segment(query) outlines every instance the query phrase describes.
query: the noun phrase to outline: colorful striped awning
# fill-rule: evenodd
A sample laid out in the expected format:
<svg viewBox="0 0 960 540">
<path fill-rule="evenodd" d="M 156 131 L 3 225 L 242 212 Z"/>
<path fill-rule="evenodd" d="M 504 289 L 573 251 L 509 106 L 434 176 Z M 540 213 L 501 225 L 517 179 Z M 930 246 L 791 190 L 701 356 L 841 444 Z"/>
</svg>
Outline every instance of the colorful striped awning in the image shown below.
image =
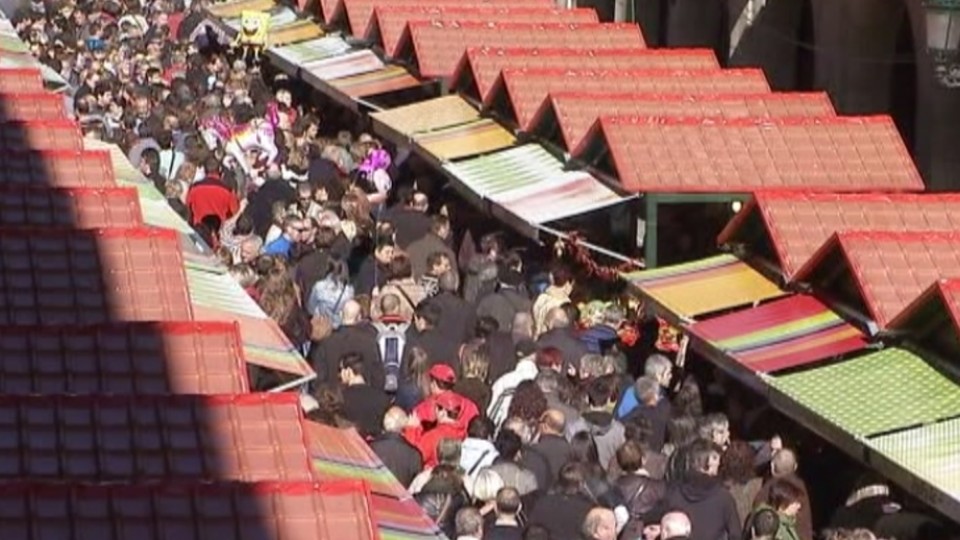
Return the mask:
<svg viewBox="0 0 960 540">
<path fill-rule="evenodd" d="M 312 76 L 318 79 L 331 80 L 372 72 L 385 68 L 384 64 L 371 50 L 360 50 L 311 62 L 302 66 L 302 73 L 304 77 Z"/>
<path fill-rule="evenodd" d="M 694 324 L 688 328 L 692 334 L 727 355 L 754 372 L 772 372 L 800 366 L 860 349 L 866 346 L 866 336 L 817 299 L 807 295 L 796 295 L 767 303 L 755 308 L 740 311 Z"/>
<path fill-rule="evenodd" d="M 396 143 L 405 144 L 411 138 L 418 134 L 473 122 L 480 119 L 479 112 L 459 95 L 450 95 L 370 114 L 375 133 L 390 139 Z"/>
<path fill-rule="evenodd" d="M 331 86 L 348 96 L 355 98 L 360 98 L 402 90 L 419 86 L 421 82 L 414 77 L 405 69 L 399 66 L 388 66 L 377 71 L 338 79 L 330 82 Z"/>
<path fill-rule="evenodd" d="M 745 263 L 732 255 L 720 255 L 687 263 L 654 269 L 622 274 L 622 278 L 628 282 L 645 297 L 651 300 L 670 315 L 682 320 L 691 320 L 697 316 L 753 303 L 786 295 L 778 286 Z"/>
<path fill-rule="evenodd" d="M 516 143 L 516 137 L 499 124 L 488 119 L 481 120 L 424 133 L 414 137 L 416 144 L 424 151 L 433 156 L 439 161 L 450 161 L 506 148 Z"/>
</svg>

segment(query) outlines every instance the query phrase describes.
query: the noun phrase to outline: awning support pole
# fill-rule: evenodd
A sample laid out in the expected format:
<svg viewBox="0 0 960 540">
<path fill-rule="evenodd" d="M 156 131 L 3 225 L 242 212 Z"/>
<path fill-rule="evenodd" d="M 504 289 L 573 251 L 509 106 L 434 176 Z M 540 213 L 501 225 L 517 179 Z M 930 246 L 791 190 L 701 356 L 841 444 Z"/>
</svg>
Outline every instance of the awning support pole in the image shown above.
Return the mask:
<svg viewBox="0 0 960 540">
<path fill-rule="evenodd" d="M 553 228 L 540 224 L 533 224 L 536 228 L 542 231 L 564 240 L 572 241 L 585 248 L 610 258 L 624 263 L 636 265 L 639 269 L 644 265 L 639 261 L 586 241 L 579 239 L 574 239 L 568 234 Z"/>
<path fill-rule="evenodd" d="M 658 249 L 658 203 L 657 196 L 649 193 L 645 195 L 645 219 L 644 252 L 645 264 L 648 269 L 656 268 L 658 263 L 657 259 Z"/>
</svg>

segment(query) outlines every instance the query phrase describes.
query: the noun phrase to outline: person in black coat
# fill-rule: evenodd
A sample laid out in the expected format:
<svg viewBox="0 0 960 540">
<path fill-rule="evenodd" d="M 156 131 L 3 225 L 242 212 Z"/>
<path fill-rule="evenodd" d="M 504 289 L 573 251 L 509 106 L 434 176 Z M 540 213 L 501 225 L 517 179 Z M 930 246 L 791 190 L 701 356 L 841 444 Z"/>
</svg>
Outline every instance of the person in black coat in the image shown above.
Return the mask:
<svg viewBox="0 0 960 540">
<path fill-rule="evenodd" d="M 255 233 L 261 237 L 265 237 L 273 221 L 272 211 L 274 203 L 283 202 L 285 207 L 297 201 L 297 193 L 280 175 L 279 170 L 269 172 L 267 181 L 247 198 L 248 202 L 245 212 L 253 220 Z"/>
<path fill-rule="evenodd" d="M 715 540 L 719 538 L 741 538 L 742 528 L 735 501 L 717 476 L 720 458 L 720 454 L 716 447 L 708 441 L 698 440 L 692 444 L 688 452 L 692 469 L 683 480 L 669 489 L 665 499 L 665 506 L 675 511 L 681 511 L 689 517 L 692 524 L 691 540 Z"/>
<path fill-rule="evenodd" d="M 437 326 L 441 333 L 461 342 L 467 337 L 467 330 L 473 318 L 472 310 L 469 304 L 457 295 L 459 280 L 458 275 L 451 270 L 439 276 L 438 283 L 439 292 L 430 300 L 441 308 L 441 318 Z"/>
<path fill-rule="evenodd" d="M 363 357 L 355 353 L 349 353 L 340 359 L 340 379 L 343 386 L 344 405 L 343 410 L 344 417 L 356 426 L 360 434 L 367 439 L 374 437 L 381 432 L 384 415 L 390 404 L 390 399 L 381 387 L 375 388 L 368 383 L 364 374 L 366 370 Z"/>
<path fill-rule="evenodd" d="M 407 415 L 400 407 L 392 407 L 385 414 L 383 424 L 383 433 L 369 444 L 371 448 L 401 485 L 408 487 L 413 480 L 423 469 L 422 457 L 419 451 L 404 438 L 401 433 L 407 422 Z"/>
<path fill-rule="evenodd" d="M 462 339 L 446 334 L 439 328 L 442 315 L 441 307 L 430 299 L 420 303 L 416 308 L 414 318 L 414 325 L 417 331 L 410 333 L 405 349 L 405 364 L 410 360 L 409 356 L 415 346 L 426 352 L 430 365 L 435 365 L 439 363 L 447 364 L 455 370 L 459 369 L 459 351 Z"/>
<path fill-rule="evenodd" d="M 532 447 L 545 457 L 550 466 L 551 473 L 554 481 L 558 478 L 561 469 L 569 460 L 571 456 L 571 446 L 564 436 L 565 428 L 565 418 L 562 412 L 554 409 L 548 409 L 541 417 L 539 425 L 539 439 Z"/>
<path fill-rule="evenodd" d="M 354 299 L 344 303 L 342 310 L 342 325 L 321 341 L 313 343 L 309 352 L 308 359 L 317 375 L 317 383 L 339 380 L 339 360 L 348 354 L 359 354 L 364 361 L 365 373 L 371 386 L 383 389 L 385 376 L 376 341 L 377 333 L 373 327 L 361 320 L 361 306 Z"/>
<path fill-rule="evenodd" d="M 540 335 L 537 340 L 538 348 L 543 349 L 550 347 L 560 350 L 563 356 L 565 368 L 579 366 L 580 359 L 589 352 L 585 344 L 576 337 L 571 326 L 572 321 L 563 308 L 555 308 L 549 312 L 547 319 L 548 331 Z"/>
<path fill-rule="evenodd" d="M 551 538 L 562 539 L 573 539 L 579 536 L 582 524 L 589 511 L 596 505 L 585 493 L 585 473 L 581 464 L 573 463 L 568 463 L 561 469 L 558 480 L 553 490 L 538 501 L 531 512 L 529 521 L 529 525 L 539 525 L 549 530 Z"/>
</svg>

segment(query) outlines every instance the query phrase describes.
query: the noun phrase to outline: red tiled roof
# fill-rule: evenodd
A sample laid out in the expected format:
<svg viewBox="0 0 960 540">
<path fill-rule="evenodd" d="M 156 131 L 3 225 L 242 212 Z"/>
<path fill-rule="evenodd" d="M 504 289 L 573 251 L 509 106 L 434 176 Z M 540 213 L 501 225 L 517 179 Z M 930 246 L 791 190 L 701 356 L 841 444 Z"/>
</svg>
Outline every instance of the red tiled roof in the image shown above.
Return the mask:
<svg viewBox="0 0 960 540">
<path fill-rule="evenodd" d="M 156 323 L 119 323 L 89 326 L 0 327 L 0 395 L 50 394 L 110 394 L 133 395 L 192 394 L 223 394 L 248 392 L 249 388 L 238 328 L 234 323 L 160 322 Z"/>
<path fill-rule="evenodd" d="M 828 292 L 836 283 L 843 284 L 836 274 L 837 264 L 846 268 L 854 283 L 868 315 L 884 330 L 891 319 L 905 308 L 925 290 L 937 280 L 960 275 L 960 233 L 851 231 L 835 233 L 795 274 L 796 281 L 810 281 Z M 829 281 L 818 283 L 822 278 Z"/>
<path fill-rule="evenodd" d="M 416 63 L 421 77 L 434 78 L 448 78 L 452 76 L 463 54 L 468 47 L 489 46 L 515 47 L 615 49 L 646 46 L 639 28 L 636 24 L 562 23 L 485 23 L 420 21 L 410 23 L 397 50 L 399 55 L 406 51 L 412 51 L 412 60 Z"/>
<path fill-rule="evenodd" d="M 368 29 L 368 38 L 379 33 L 379 42 L 388 56 L 394 56 L 398 45 L 408 22 L 417 21 L 444 21 L 537 23 L 546 22 L 585 23 L 599 23 L 595 9 L 589 8 L 561 9 L 550 7 L 533 7 L 471 6 L 455 7 L 409 4 L 377 6 Z"/>
<path fill-rule="evenodd" d="M 109 151 L 15 151 L 3 150 L 4 161 L 0 171 L 0 185 L 39 186 L 54 188 L 107 188 L 116 186 L 114 172 Z"/>
<path fill-rule="evenodd" d="M 575 88 L 580 91 L 611 93 L 638 92 L 700 94 L 731 93 L 760 93 L 770 91 L 763 72 L 755 69 L 663 70 L 628 70 L 606 71 L 601 70 L 525 69 L 504 69 L 485 100 L 483 109 L 500 108 L 505 120 L 514 122 L 523 130 L 528 130 L 534 115 L 550 93 Z M 507 107 L 510 111 L 503 111 L 502 107 Z"/>
<path fill-rule="evenodd" d="M 780 93 L 701 95 L 629 93 L 619 94 L 595 92 L 561 91 L 553 93 L 543 103 L 529 126 L 532 131 L 547 136 L 558 126 L 560 141 L 567 150 L 575 149 L 599 117 L 603 115 L 614 115 L 618 116 L 635 115 L 639 116 L 654 115 L 665 117 L 684 116 L 696 116 L 722 118 L 734 118 L 753 117 L 759 118 L 836 116 L 827 93 Z"/>
<path fill-rule="evenodd" d="M 34 68 L 0 68 L 0 92 L 5 93 L 34 92 L 40 92 L 44 91 L 44 86 L 40 71 Z"/>
<path fill-rule="evenodd" d="M 651 49 L 637 48 L 615 49 L 533 48 L 526 47 L 504 48 L 470 47 L 460 61 L 452 79 L 454 88 L 467 93 L 479 101 L 484 101 L 503 69 L 582 69 L 605 70 L 657 69 L 683 70 L 719 68 L 714 52 L 708 49 Z"/>
<path fill-rule="evenodd" d="M 0 324 L 11 325 L 91 324 L 116 321 L 191 320 L 192 312 L 183 265 L 179 234 L 171 230 L 139 228 L 82 231 L 55 229 L 32 229 L 2 228 L 0 235 Z"/>
<path fill-rule="evenodd" d="M 11 120 L 22 121 L 55 120 L 68 118 L 65 111 L 64 97 L 58 94 L 47 92 L 34 92 L 30 93 L 0 93 L 0 121 L 7 121 Z"/>
<path fill-rule="evenodd" d="M 721 243 L 748 241 L 754 251 L 767 250 L 788 278 L 808 260 L 833 233 L 841 231 L 866 230 L 913 232 L 948 232 L 960 230 L 960 194 L 853 194 L 789 192 L 758 192 L 727 226 L 717 240 Z M 767 245 L 754 245 L 762 242 Z"/>
<path fill-rule="evenodd" d="M 348 17 L 349 31 L 352 35 L 359 37 L 366 37 L 370 29 L 369 26 L 376 8 L 382 6 L 390 6 L 400 3 L 395 0 L 341 0 L 343 9 Z M 430 0 L 427 5 L 434 7 L 446 6 L 455 7 L 479 6 L 516 7 L 543 7 L 550 8 L 556 5 L 549 0 Z M 413 0 L 403 0 L 408 4 Z"/>
<path fill-rule="evenodd" d="M 1 479 L 28 478 L 40 480 L 107 481 L 190 480 L 232 480 L 252 482 L 268 480 L 305 481 L 314 479 L 307 450 L 298 395 L 282 393 L 261 393 L 208 396 L 0 396 Z"/>
<path fill-rule="evenodd" d="M 761 119 L 749 118 L 730 120 L 694 118 L 608 117 L 600 118 L 574 154 L 589 161 L 609 151 L 609 173 L 618 177 L 623 188 L 631 192 L 715 192 L 740 193 L 763 189 L 785 189 L 831 191 L 918 191 L 923 189 L 923 182 L 892 120 L 888 116 L 864 117 Z"/>
<path fill-rule="evenodd" d="M 960 279 L 952 278 L 940 280 L 932 285 L 891 320 L 888 326 L 892 329 L 927 333 L 928 335 L 914 335 L 910 336 L 916 341 L 930 338 L 929 343 L 938 341 L 947 336 L 932 336 L 928 334 L 943 331 L 943 327 L 931 326 L 928 319 L 924 319 L 924 309 L 931 309 L 939 311 L 947 317 L 941 320 L 947 321 L 953 332 L 955 339 L 960 340 Z"/>
<path fill-rule="evenodd" d="M 8 121 L 0 122 L 0 149 L 5 151 L 14 150 L 67 150 L 78 151 L 83 150 L 82 136 L 76 123 L 71 120 L 55 120 L 51 121 L 38 121 L 22 122 Z"/>
<path fill-rule="evenodd" d="M 266 538 L 273 540 L 328 540 L 332 539 L 371 540 L 377 538 L 370 517 L 372 510 L 371 497 L 361 482 L 261 482 L 249 484 L 233 483 L 168 483 L 141 485 L 107 485 L 51 484 L 19 481 L 0 486 L 0 536 L 11 539 L 56 538 L 80 538 L 101 540 L 195 538 L 219 539 Z"/>
<path fill-rule="evenodd" d="M 81 229 L 89 229 L 107 227 L 135 227 L 143 225 L 138 194 L 135 188 L 120 188 L 92 189 L 88 188 L 50 189 L 38 184 L 28 187 L 0 187 L 0 226 L 60 226 Z"/>
</svg>

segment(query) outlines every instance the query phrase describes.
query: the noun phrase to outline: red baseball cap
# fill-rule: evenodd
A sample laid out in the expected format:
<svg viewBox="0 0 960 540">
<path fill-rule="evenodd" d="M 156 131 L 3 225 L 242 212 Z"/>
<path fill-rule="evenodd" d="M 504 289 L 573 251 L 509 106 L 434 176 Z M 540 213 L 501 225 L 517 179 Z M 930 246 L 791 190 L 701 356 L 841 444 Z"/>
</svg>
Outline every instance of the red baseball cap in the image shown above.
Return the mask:
<svg viewBox="0 0 960 540">
<path fill-rule="evenodd" d="M 436 397 L 436 403 L 442 408 L 448 411 L 456 411 L 462 408 L 462 398 L 453 392 L 446 392 Z"/>
<path fill-rule="evenodd" d="M 428 374 L 431 378 L 438 381 L 452 384 L 452 383 L 456 382 L 456 375 L 453 369 L 448 365 L 440 363 L 433 366 L 429 369 Z"/>
</svg>

